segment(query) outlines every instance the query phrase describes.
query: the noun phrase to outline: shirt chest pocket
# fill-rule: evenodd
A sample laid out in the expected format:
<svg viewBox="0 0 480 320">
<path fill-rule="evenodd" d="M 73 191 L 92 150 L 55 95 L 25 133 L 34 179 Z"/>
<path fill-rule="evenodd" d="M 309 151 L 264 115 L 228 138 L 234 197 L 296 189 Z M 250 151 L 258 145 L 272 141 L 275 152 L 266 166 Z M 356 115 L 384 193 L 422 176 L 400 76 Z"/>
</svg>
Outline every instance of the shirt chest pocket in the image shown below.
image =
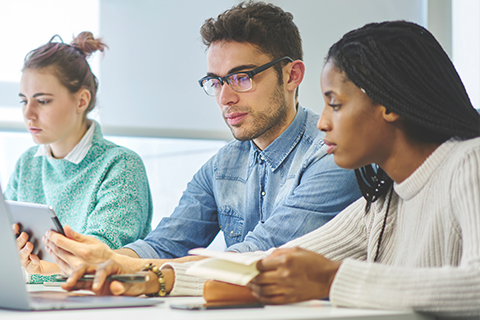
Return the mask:
<svg viewBox="0 0 480 320">
<path fill-rule="evenodd" d="M 229 206 L 222 206 L 218 212 L 219 223 L 221 230 L 225 233 L 225 238 L 228 243 L 228 239 L 232 240 L 234 243 L 242 241 L 241 237 L 243 228 L 244 221 L 243 217 L 239 214 L 232 208 Z"/>
</svg>

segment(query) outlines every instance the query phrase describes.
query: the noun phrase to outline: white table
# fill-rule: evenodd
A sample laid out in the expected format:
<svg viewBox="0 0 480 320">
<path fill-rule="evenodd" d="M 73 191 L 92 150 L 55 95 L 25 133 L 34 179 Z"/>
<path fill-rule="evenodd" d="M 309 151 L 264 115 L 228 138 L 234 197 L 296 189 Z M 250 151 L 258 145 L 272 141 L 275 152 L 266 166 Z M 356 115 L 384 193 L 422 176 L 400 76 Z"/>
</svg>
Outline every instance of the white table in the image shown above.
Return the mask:
<svg viewBox="0 0 480 320">
<path fill-rule="evenodd" d="M 0 319 L 13 319 L 17 320 L 24 319 L 33 320 L 37 319 L 48 320 L 118 320 L 122 319 L 137 320 L 166 320 L 189 319 L 201 320 L 206 319 L 230 320 L 243 319 L 253 320 L 286 319 L 333 319 L 337 320 L 346 319 L 405 320 L 429 320 L 433 318 L 410 311 L 390 311 L 359 309 L 341 308 L 332 307 L 330 303 L 325 301 L 315 300 L 294 304 L 279 306 L 265 306 L 264 308 L 242 309 L 204 310 L 199 311 L 177 310 L 169 308 L 170 304 L 198 303 L 205 301 L 200 297 L 166 297 L 154 299 L 162 299 L 165 303 L 152 307 L 116 308 L 106 309 L 39 311 L 32 312 L 22 311 L 0 310 Z M 45 288 L 41 285 L 28 285 L 29 291 L 46 290 L 61 290 L 56 288 Z"/>
</svg>

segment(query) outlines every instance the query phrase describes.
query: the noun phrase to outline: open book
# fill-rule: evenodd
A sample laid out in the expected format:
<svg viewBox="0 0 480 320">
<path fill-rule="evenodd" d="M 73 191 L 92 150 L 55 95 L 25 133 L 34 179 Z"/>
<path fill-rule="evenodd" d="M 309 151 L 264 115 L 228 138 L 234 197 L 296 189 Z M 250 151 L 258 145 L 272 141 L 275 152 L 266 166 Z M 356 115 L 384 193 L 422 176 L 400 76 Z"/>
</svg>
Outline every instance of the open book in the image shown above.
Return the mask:
<svg viewBox="0 0 480 320">
<path fill-rule="evenodd" d="M 187 274 L 226 282 L 239 285 L 245 285 L 259 273 L 256 267 L 257 261 L 267 256 L 269 252 L 251 252 L 245 253 L 223 252 L 214 251 L 201 248 L 189 250 L 189 254 L 204 256 L 209 257 L 208 259 L 200 260 L 187 269 Z"/>
</svg>

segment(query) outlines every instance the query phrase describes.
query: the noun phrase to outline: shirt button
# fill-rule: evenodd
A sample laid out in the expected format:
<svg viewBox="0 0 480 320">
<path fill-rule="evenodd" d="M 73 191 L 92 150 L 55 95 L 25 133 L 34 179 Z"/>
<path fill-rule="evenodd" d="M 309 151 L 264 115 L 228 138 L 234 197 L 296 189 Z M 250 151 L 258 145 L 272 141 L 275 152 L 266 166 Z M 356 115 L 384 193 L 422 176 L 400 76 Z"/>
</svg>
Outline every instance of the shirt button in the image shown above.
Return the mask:
<svg viewBox="0 0 480 320">
<path fill-rule="evenodd" d="M 222 228 L 221 224 L 220 226 L 219 226 L 221 230 Z"/>
<path fill-rule="evenodd" d="M 233 235 L 234 231 L 232 230 L 230 234 Z"/>
<path fill-rule="evenodd" d="M 265 161 L 265 157 L 263 156 L 262 156 L 259 158 L 263 161 Z"/>
<path fill-rule="evenodd" d="M 265 196 L 266 192 L 265 194 L 265 191 L 262 191 L 261 195 L 264 196 Z"/>
</svg>

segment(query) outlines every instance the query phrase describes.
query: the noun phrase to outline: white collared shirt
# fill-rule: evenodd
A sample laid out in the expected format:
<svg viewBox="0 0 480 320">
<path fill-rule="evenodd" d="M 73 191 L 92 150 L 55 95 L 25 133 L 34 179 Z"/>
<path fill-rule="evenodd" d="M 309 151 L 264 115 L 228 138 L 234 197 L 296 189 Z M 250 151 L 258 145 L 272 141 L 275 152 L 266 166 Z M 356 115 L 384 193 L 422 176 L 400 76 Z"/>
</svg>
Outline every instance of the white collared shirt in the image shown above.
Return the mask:
<svg viewBox="0 0 480 320">
<path fill-rule="evenodd" d="M 96 125 L 96 121 L 91 121 L 90 127 L 78 144 L 63 158 L 75 164 L 80 163 L 85 157 L 91 147 L 94 133 Z M 35 157 L 42 156 L 46 156 L 50 158 L 53 158 L 50 146 L 47 144 L 41 144 L 36 152 Z"/>
</svg>

